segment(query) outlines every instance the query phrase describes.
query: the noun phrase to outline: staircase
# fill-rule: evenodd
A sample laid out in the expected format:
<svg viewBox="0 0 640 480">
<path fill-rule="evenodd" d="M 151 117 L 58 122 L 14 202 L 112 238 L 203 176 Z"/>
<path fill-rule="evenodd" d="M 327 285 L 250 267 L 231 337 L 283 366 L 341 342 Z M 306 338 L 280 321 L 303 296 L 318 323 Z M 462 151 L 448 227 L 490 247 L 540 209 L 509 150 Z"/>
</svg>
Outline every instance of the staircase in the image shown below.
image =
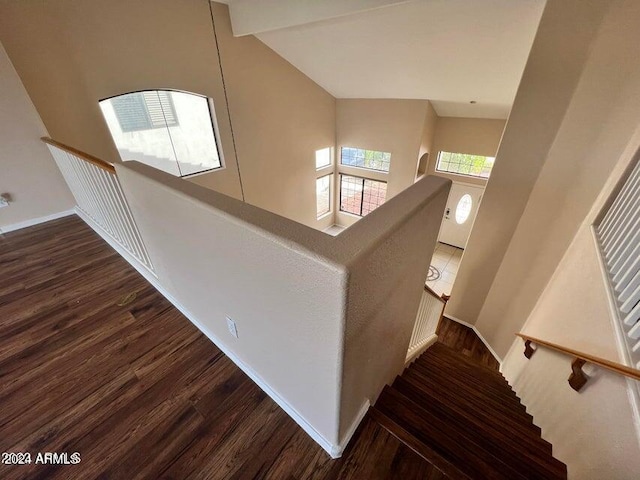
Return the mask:
<svg viewBox="0 0 640 480">
<path fill-rule="evenodd" d="M 393 385 L 385 388 L 370 413 L 375 420 L 401 441 L 439 469 L 448 477 L 458 479 L 567 479 L 566 466 L 552 456 L 552 445 L 541 438 L 541 432 L 502 375 L 497 371 L 481 365 L 441 343 L 436 343 L 423 354 L 394 381 Z"/>
</svg>

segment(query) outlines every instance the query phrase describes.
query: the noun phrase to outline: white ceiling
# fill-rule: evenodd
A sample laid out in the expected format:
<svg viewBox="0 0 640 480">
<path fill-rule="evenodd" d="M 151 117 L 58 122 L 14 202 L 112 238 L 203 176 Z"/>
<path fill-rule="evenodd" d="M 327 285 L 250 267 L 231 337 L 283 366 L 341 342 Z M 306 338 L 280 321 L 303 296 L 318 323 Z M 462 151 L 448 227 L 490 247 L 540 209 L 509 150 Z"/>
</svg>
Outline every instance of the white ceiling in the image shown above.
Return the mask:
<svg viewBox="0 0 640 480">
<path fill-rule="evenodd" d="M 439 116 L 453 116 L 491 118 L 506 118 L 511 107 L 544 6 L 544 0 L 416 0 L 281 29 L 274 29 L 257 34 L 258 38 L 337 98 L 379 98 L 430 99 Z M 251 12 L 259 18 L 261 0 L 240 0 L 252 5 Z"/>
</svg>

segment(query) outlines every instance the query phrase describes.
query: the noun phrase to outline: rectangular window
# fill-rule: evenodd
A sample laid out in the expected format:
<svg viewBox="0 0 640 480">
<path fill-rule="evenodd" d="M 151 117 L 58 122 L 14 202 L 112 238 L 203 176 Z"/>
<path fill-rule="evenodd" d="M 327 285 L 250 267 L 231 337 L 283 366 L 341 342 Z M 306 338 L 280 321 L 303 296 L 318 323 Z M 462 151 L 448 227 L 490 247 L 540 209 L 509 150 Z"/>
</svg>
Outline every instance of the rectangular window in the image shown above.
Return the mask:
<svg viewBox="0 0 640 480">
<path fill-rule="evenodd" d="M 362 216 L 366 215 L 384 203 L 386 196 L 387 183 L 348 175 L 341 175 L 340 202 L 340 211 Z"/>
<path fill-rule="evenodd" d="M 330 166 L 332 163 L 332 150 L 331 146 L 323 149 L 318 150 L 315 152 L 316 158 L 316 171 L 326 167 Z"/>
<path fill-rule="evenodd" d="M 316 180 L 316 190 L 317 212 L 317 218 L 320 218 L 331 211 L 331 186 L 333 175 L 331 174 L 321 177 Z"/>
<path fill-rule="evenodd" d="M 440 151 L 438 155 L 436 170 L 442 172 L 458 174 L 482 178 L 489 178 L 496 157 L 488 157 L 484 156 L 467 154 Z"/>
<path fill-rule="evenodd" d="M 390 153 L 349 147 L 341 147 L 341 165 L 356 167 L 385 172 L 389 172 L 390 167 L 391 155 Z"/>
</svg>

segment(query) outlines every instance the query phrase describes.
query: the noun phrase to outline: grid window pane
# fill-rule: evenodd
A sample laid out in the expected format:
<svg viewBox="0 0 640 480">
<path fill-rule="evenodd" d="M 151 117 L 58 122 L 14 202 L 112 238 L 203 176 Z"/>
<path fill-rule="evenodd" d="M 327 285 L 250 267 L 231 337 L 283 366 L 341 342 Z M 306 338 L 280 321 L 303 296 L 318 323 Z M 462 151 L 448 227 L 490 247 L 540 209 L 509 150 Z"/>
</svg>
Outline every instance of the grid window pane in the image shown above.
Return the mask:
<svg viewBox="0 0 640 480">
<path fill-rule="evenodd" d="M 341 175 L 340 204 L 340 210 L 346 212 L 361 216 L 366 215 L 382 204 L 383 204 L 386 198 L 387 183 L 383 182 L 346 175 Z"/>
<path fill-rule="evenodd" d="M 439 152 L 436 170 L 442 172 L 453 173 L 484 178 L 489 178 L 495 159 L 495 157 L 490 157 L 458 153 L 454 153 L 441 151 Z"/>
<path fill-rule="evenodd" d="M 327 175 L 317 179 L 316 182 L 316 189 L 317 211 L 317 219 L 324 215 L 331 211 L 331 186 L 333 175 Z"/>
<path fill-rule="evenodd" d="M 341 175 L 340 204 L 340 210 L 357 215 L 361 214 L 362 195 L 363 187 L 363 179 L 356 177 Z"/>
<path fill-rule="evenodd" d="M 386 196 L 387 184 L 383 182 L 366 179 L 364 181 L 364 189 L 362 209 L 362 216 L 366 215 L 384 203 Z"/>
<path fill-rule="evenodd" d="M 341 147 L 341 164 L 343 165 L 380 171 L 389 172 L 391 157 L 391 153 L 348 147 Z"/>
</svg>

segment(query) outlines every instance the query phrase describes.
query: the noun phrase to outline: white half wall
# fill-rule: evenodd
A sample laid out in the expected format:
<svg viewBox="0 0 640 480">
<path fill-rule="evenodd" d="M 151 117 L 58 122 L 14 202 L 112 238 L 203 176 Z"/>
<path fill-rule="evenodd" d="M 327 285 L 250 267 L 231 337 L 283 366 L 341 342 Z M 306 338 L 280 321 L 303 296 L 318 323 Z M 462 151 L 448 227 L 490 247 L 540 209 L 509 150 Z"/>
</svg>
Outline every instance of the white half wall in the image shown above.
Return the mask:
<svg viewBox="0 0 640 480">
<path fill-rule="evenodd" d="M 382 206 L 352 228 L 335 237 L 136 162 L 115 165 L 118 176 L 154 266 L 159 289 L 291 415 L 331 456 L 339 456 L 367 409 L 387 383 L 402 371 L 413 325 L 450 182 L 436 177 L 426 177 Z M 238 338 L 234 338 L 227 329 L 227 316 L 237 324 Z"/>
</svg>

